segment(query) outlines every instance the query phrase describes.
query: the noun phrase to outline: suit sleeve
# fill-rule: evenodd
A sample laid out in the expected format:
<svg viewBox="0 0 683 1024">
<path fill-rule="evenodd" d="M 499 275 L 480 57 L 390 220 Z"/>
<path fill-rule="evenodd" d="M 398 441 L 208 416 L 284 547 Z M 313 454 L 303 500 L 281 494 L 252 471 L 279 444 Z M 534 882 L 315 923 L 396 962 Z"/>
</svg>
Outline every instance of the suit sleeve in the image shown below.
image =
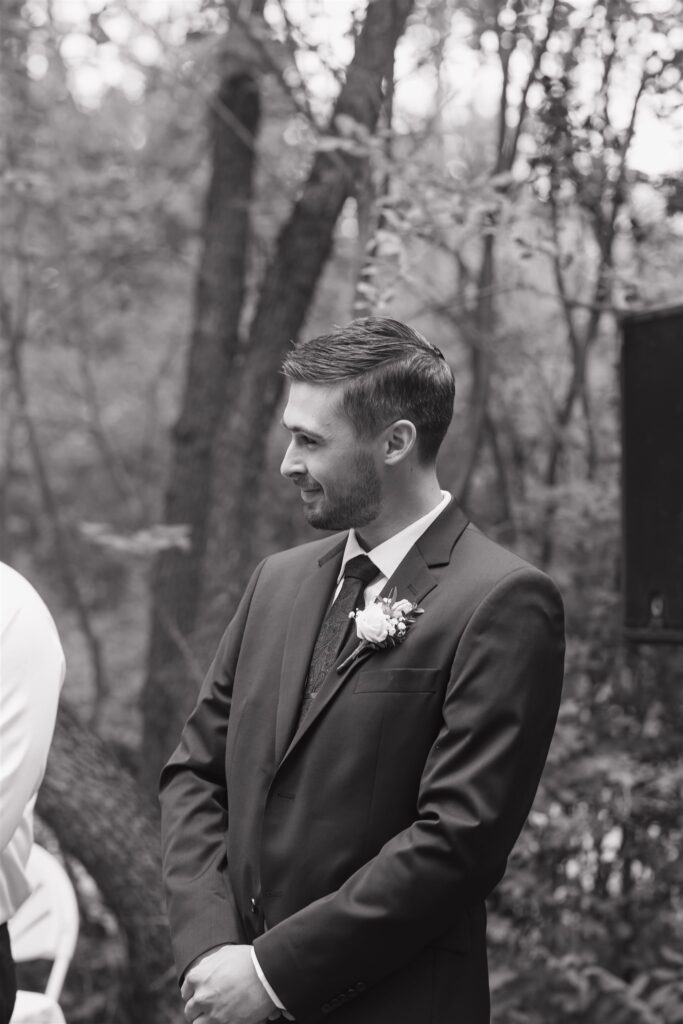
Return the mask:
<svg viewBox="0 0 683 1024">
<path fill-rule="evenodd" d="M 344 991 L 360 983 L 369 988 L 414 959 L 426 945 L 447 931 L 467 908 L 482 901 L 502 877 L 508 857 L 530 809 L 547 754 L 558 711 L 563 673 L 564 631 L 562 601 L 555 587 L 545 574 L 525 566 L 499 581 L 474 611 L 458 643 L 443 704 L 441 727 L 429 754 L 422 775 L 414 823 L 391 840 L 336 891 L 292 915 L 255 940 L 255 950 L 264 973 L 285 1004 L 296 1017 L 316 1016 L 330 992 Z"/>
<path fill-rule="evenodd" d="M 234 676 L 240 650 L 240 644 L 251 601 L 262 567 L 262 562 L 254 573 L 235 615 L 222 638 L 215 657 L 201 687 L 196 705 L 183 730 L 179 744 L 161 774 L 160 788 L 163 877 L 174 953 L 180 977 L 195 958 L 215 946 L 245 941 L 227 872 L 226 835 L 229 819 L 225 771 L 226 742 Z"/>
</svg>

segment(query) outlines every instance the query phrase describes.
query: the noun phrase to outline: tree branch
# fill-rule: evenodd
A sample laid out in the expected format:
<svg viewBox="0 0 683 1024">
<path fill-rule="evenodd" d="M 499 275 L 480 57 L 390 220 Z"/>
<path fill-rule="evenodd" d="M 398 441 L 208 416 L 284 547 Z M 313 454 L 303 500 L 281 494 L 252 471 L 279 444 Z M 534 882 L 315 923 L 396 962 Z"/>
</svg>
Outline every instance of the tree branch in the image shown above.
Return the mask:
<svg viewBox="0 0 683 1024">
<path fill-rule="evenodd" d="M 347 198 L 352 192 L 365 158 L 369 133 L 374 131 L 382 102 L 382 86 L 389 60 L 413 6 L 413 0 L 380 0 L 370 3 L 344 83 L 333 109 L 328 134 L 339 139 L 339 148 L 330 153 L 327 149 L 317 151 L 308 179 L 277 242 L 275 253 L 262 283 L 247 342 L 243 347 L 235 387 L 231 392 L 221 428 L 213 482 L 211 525 L 206 555 L 197 641 L 205 650 L 214 647 L 227 613 L 237 600 L 254 560 L 255 525 L 259 520 L 267 434 L 282 392 L 282 379 L 278 372 L 291 340 L 298 335 L 333 245 L 335 224 Z M 348 137 L 338 134 L 341 117 L 356 133 L 353 147 L 346 146 Z"/>
</svg>

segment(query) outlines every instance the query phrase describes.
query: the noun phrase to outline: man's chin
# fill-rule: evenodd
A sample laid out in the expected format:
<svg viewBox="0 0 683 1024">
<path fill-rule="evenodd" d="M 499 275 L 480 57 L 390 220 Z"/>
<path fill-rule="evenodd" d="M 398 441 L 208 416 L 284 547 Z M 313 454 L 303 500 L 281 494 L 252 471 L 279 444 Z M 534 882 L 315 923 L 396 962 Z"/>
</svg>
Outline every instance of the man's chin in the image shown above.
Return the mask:
<svg viewBox="0 0 683 1024">
<path fill-rule="evenodd" d="M 347 513 L 309 505 L 305 505 L 303 511 L 308 524 L 316 529 L 331 531 L 342 531 L 367 525 L 376 518 L 377 512 L 376 508 L 359 510 Z"/>
<path fill-rule="evenodd" d="M 325 530 L 340 530 L 349 528 L 349 524 L 340 524 L 338 515 L 335 515 L 333 511 L 326 507 L 318 501 L 304 504 L 303 509 L 304 516 L 308 524 L 316 529 Z"/>
<path fill-rule="evenodd" d="M 323 510 L 317 509 L 306 504 L 303 509 L 305 519 L 309 525 L 316 529 L 326 530 L 339 529 L 341 528 L 334 525 L 329 525 L 332 521 Z"/>
</svg>

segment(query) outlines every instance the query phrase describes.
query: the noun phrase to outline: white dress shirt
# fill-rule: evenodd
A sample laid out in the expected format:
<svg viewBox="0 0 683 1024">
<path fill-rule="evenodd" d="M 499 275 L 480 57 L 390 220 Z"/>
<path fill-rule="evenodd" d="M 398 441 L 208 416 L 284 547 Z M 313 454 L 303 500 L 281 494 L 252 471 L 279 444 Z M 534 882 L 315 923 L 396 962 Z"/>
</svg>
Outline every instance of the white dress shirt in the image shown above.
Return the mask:
<svg viewBox="0 0 683 1024">
<path fill-rule="evenodd" d="M 0 562 L 0 924 L 8 921 L 31 891 L 24 871 L 33 840 L 33 809 L 38 788 L 43 777 L 55 723 L 58 699 L 65 673 L 65 660 L 55 624 L 46 606 L 31 584 L 12 568 Z"/>
<path fill-rule="evenodd" d="M 368 552 L 360 544 L 353 528 L 349 532 L 333 599 L 337 597 L 342 585 L 344 568 L 347 562 L 358 555 L 367 555 L 377 568 L 380 575 L 365 588 L 364 595 L 365 607 L 375 600 L 388 580 L 392 576 L 415 543 L 451 502 L 451 493 L 442 490 L 442 499 L 432 510 Z M 266 991 L 277 1007 L 288 1017 L 283 1005 L 267 980 L 252 947 L 251 954 L 255 970 Z"/>
<path fill-rule="evenodd" d="M 449 492 L 442 491 L 442 499 L 435 508 L 368 552 L 360 544 L 353 528 L 349 532 L 334 595 L 335 600 L 342 586 L 344 569 L 347 562 L 359 555 L 367 555 L 377 568 L 380 574 L 364 591 L 365 606 L 375 600 L 388 580 L 394 573 L 416 542 L 452 500 Z"/>
</svg>

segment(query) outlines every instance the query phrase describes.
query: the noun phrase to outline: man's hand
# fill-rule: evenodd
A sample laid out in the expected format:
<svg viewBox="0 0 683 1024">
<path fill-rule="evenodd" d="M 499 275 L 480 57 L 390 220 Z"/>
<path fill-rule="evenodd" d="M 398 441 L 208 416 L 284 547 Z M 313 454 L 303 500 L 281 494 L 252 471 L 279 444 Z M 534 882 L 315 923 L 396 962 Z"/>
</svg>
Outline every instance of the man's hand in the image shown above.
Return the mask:
<svg viewBox="0 0 683 1024">
<path fill-rule="evenodd" d="M 181 995 L 185 1002 L 185 1017 L 189 1024 L 260 1024 L 267 1019 L 273 1020 L 281 1016 L 259 979 L 253 965 L 250 945 L 226 945 L 210 951 L 197 959 L 186 973 L 181 990 Z"/>
</svg>

